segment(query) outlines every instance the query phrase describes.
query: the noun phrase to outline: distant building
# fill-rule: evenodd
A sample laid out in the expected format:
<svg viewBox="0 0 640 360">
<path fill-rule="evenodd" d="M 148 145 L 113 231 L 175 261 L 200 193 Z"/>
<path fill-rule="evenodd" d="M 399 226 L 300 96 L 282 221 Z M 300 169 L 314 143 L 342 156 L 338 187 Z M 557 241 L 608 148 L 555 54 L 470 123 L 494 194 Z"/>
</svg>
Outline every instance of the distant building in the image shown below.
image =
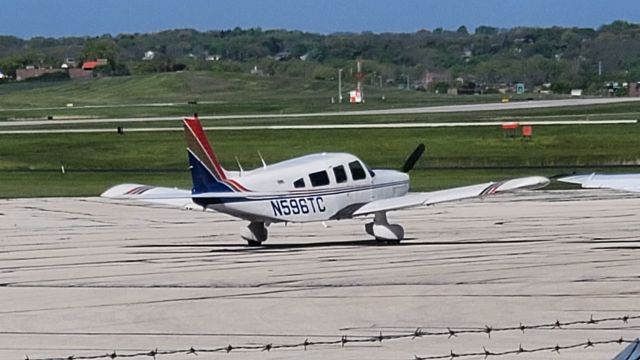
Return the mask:
<svg viewBox="0 0 640 360">
<path fill-rule="evenodd" d="M 97 60 L 89 61 L 85 61 L 82 65 L 81 69 L 87 71 L 92 71 L 96 69 L 97 67 L 104 66 L 108 65 L 108 59 L 95 59 Z"/>
<path fill-rule="evenodd" d="M 426 89 L 432 87 L 439 82 L 443 82 L 449 84 L 451 83 L 452 79 L 451 73 L 447 70 L 442 71 L 426 71 L 422 76 L 421 80 L 422 86 Z"/>
<path fill-rule="evenodd" d="M 85 61 L 82 66 L 82 70 L 94 70 L 98 65 L 97 61 Z"/>
<path fill-rule="evenodd" d="M 264 73 L 261 69 L 260 70 L 256 64 L 251 70 L 250 73 L 253 75 L 264 75 Z"/>
<path fill-rule="evenodd" d="M 93 76 L 93 70 L 86 70 L 79 68 L 70 68 L 69 70 L 68 68 L 69 77 L 72 79 L 91 79 Z"/>
<path fill-rule="evenodd" d="M 364 101 L 364 99 L 362 95 L 362 92 L 356 89 L 349 92 L 349 102 L 352 103 L 363 103 Z"/>
<path fill-rule="evenodd" d="M 218 54 L 213 54 L 215 55 L 207 55 L 205 58 L 206 61 L 220 61 L 222 57 L 222 56 Z"/>
<path fill-rule="evenodd" d="M 6 77 L 6 76 L 0 68 L 0 79 L 5 79 Z"/>
<path fill-rule="evenodd" d="M 583 92 L 582 89 L 572 89 L 570 94 L 572 98 L 573 97 L 581 97 Z"/>
<path fill-rule="evenodd" d="M 77 63 L 75 59 L 73 58 L 66 58 L 61 67 L 66 69 L 67 68 L 73 68 L 77 67 Z"/>
<path fill-rule="evenodd" d="M 150 61 L 154 59 L 155 57 L 155 52 L 150 50 L 145 52 L 143 57 L 142 58 L 143 61 Z"/>
<path fill-rule="evenodd" d="M 631 82 L 628 88 L 628 96 L 633 97 L 640 97 L 640 82 Z"/>
<path fill-rule="evenodd" d="M 281 51 L 274 56 L 274 58 L 276 61 L 280 61 L 289 59 L 291 55 L 290 54 L 288 51 Z"/>
<path fill-rule="evenodd" d="M 16 69 L 16 80 L 19 81 L 27 80 L 27 79 L 39 77 L 43 75 L 53 73 L 60 72 L 63 70 L 57 69 L 52 69 L 36 68 L 33 66 L 28 66 L 24 69 Z"/>
</svg>

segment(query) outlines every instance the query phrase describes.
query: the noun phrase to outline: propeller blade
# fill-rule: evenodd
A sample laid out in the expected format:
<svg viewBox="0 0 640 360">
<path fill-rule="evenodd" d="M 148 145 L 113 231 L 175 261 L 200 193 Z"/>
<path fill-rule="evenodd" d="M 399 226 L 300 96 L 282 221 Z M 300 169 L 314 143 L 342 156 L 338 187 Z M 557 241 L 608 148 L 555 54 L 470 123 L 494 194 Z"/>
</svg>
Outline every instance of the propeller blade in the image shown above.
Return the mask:
<svg viewBox="0 0 640 360">
<path fill-rule="evenodd" d="M 412 169 L 423 154 L 425 150 L 425 145 L 423 144 L 419 144 L 416 148 L 406 160 L 404 164 L 401 169 L 402 171 L 406 173 L 410 171 Z"/>
</svg>

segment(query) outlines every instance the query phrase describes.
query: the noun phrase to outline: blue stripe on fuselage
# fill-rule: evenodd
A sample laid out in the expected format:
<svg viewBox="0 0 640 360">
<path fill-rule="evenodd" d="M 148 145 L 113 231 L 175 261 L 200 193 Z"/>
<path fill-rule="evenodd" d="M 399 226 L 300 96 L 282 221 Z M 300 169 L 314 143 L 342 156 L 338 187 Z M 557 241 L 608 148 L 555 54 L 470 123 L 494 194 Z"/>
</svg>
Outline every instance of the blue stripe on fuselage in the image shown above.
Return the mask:
<svg viewBox="0 0 640 360">
<path fill-rule="evenodd" d="M 337 189 L 328 189 L 324 190 L 291 192 L 289 193 L 278 195 L 255 196 L 237 197 L 226 197 L 222 196 L 202 198 L 193 198 L 194 202 L 202 206 L 229 203 L 263 201 L 277 200 L 281 199 L 298 198 L 313 196 L 329 196 L 353 192 L 357 192 L 396 186 L 409 183 L 406 181 L 399 181 L 391 183 L 373 185 L 369 185 L 357 187 L 352 187 Z"/>
</svg>

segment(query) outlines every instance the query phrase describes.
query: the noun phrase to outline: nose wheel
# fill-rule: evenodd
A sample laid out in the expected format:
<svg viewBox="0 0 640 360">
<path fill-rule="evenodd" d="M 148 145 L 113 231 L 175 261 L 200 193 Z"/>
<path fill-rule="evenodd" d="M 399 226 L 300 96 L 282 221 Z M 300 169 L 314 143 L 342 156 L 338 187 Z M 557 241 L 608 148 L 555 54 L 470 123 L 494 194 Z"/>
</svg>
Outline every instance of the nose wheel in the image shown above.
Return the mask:
<svg viewBox="0 0 640 360">
<path fill-rule="evenodd" d="M 370 235 L 374 236 L 377 241 L 384 242 L 390 244 L 398 244 L 404 237 L 404 231 L 403 227 L 397 224 L 389 224 L 387 219 L 386 212 L 379 212 L 375 213 L 373 222 L 367 223 L 365 226 L 365 231 Z"/>
<path fill-rule="evenodd" d="M 247 241 L 249 246 L 260 246 L 263 242 L 267 240 L 268 236 L 268 231 L 266 226 L 264 222 L 251 222 L 244 230 L 241 235 L 242 238 Z"/>
</svg>

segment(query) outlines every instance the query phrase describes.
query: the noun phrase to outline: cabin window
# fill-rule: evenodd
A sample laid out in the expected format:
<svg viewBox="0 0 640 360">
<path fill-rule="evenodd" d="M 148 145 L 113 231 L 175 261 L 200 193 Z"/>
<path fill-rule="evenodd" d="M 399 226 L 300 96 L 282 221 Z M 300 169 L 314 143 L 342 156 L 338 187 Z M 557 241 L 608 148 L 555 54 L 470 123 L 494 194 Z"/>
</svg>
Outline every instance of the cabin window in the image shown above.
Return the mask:
<svg viewBox="0 0 640 360">
<path fill-rule="evenodd" d="M 359 161 L 354 161 L 349 163 L 349 167 L 353 180 L 361 180 L 366 178 L 366 173 L 362 165 Z"/>
<path fill-rule="evenodd" d="M 344 166 L 340 165 L 341 166 L 334 167 L 333 170 L 335 177 L 337 183 L 342 183 L 347 181 L 347 175 Z"/>
<path fill-rule="evenodd" d="M 312 186 L 316 187 L 317 186 L 324 186 L 329 184 L 330 183 L 328 175 L 326 171 L 322 171 L 318 172 L 309 174 L 309 176 Z"/>
<path fill-rule="evenodd" d="M 299 180 L 294 181 L 294 188 L 304 188 L 305 186 L 305 182 L 303 178 L 297 179 Z"/>
</svg>

